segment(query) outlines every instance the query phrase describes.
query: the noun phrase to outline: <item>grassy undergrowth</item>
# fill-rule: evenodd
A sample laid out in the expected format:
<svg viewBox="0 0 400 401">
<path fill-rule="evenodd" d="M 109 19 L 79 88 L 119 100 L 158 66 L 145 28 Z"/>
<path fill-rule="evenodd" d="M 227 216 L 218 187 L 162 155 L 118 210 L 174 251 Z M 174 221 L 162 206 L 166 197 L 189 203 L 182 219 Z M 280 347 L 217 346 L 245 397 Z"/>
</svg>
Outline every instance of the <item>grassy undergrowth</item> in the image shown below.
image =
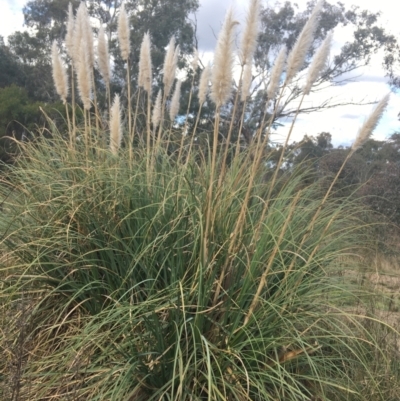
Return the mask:
<svg viewBox="0 0 400 401">
<path fill-rule="evenodd" d="M 25 145 L 23 159 L 8 172 L 9 186 L 3 186 L 2 242 L 8 262 L 2 290 L 3 312 L 10 319 L 3 329 L 9 332 L 1 346 L 10 352 L 3 361 L 2 371 L 11 381 L 11 388 L 20 387 L 18 399 L 126 400 L 135 399 L 249 399 L 253 400 L 294 399 L 365 399 L 364 390 L 374 391 L 374 399 L 388 400 L 386 388 L 381 387 L 382 371 L 395 362 L 394 356 L 386 353 L 375 326 L 389 335 L 390 330 L 370 316 L 348 306 L 359 305 L 363 295 L 356 284 L 347 283 L 340 274 L 339 256 L 354 253 L 367 239 L 358 217 L 358 206 L 350 201 L 327 202 L 321 211 L 318 185 L 303 187 L 301 173 L 281 178 L 270 197 L 267 211 L 261 221 L 269 188 L 260 167 L 247 207 L 239 240 L 231 250 L 232 236 L 242 208 L 249 178 L 248 167 L 239 174 L 235 165 L 230 167 L 213 201 L 213 223 L 204 253 L 204 233 L 209 173 L 207 164 L 191 159 L 184 167 L 160 149 L 152 168 L 138 149 L 131 164 L 126 150 L 117 157 L 100 148 L 86 156 L 81 149 L 70 150 L 62 139 L 55 134 L 51 139 Z M 265 280 L 260 293 L 256 296 L 261 280 Z M 15 373 L 17 359 L 21 370 Z M 317 212 L 319 217 L 309 227 Z"/>
<path fill-rule="evenodd" d="M 104 139 L 109 130 L 94 126 L 94 120 L 106 124 L 98 114 L 94 115 L 83 98 L 85 121 L 80 127 L 72 116 L 69 133 L 59 133 L 56 128 L 34 141 L 21 144 L 21 155 L 16 164 L 8 167 L 0 191 L 3 212 L 0 220 L 2 261 L 0 294 L 1 350 L 6 357 L 0 360 L 0 400 L 89 400 L 93 401 L 174 400 L 396 400 L 399 386 L 398 356 L 394 354 L 395 330 L 370 312 L 371 295 L 343 275 L 343 260 L 354 260 L 354 255 L 369 244 L 368 226 L 360 220 L 359 205 L 351 199 L 330 198 L 333 185 L 323 195 L 317 182 L 305 185 L 304 170 L 280 172 L 283 160 L 270 164 L 266 145 L 273 120 L 256 132 L 250 145 L 230 142 L 231 128 L 225 141 L 219 134 L 220 91 L 212 96 L 217 105 L 213 131 L 198 146 L 186 132 L 171 134 L 171 124 L 160 119 L 150 125 L 150 109 L 164 108 L 168 93 L 153 104 L 149 93 L 144 132 L 134 131 L 135 117 L 128 100 L 128 127 L 121 125 L 118 97 L 111 110 L 110 141 Z M 376 122 L 368 123 L 356 141 L 358 147 Z M 223 35 L 230 35 L 232 27 L 228 24 Z"/>
</svg>

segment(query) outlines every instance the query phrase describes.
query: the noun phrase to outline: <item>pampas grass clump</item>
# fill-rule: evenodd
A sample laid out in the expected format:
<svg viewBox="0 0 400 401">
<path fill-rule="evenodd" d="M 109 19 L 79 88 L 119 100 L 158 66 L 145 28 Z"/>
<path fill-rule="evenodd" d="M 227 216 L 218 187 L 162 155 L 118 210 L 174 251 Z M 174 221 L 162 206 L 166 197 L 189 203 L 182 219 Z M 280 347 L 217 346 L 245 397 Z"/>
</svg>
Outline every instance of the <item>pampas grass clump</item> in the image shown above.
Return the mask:
<svg viewBox="0 0 400 401">
<path fill-rule="evenodd" d="M 382 375 L 394 377 L 392 355 L 385 353 L 367 323 L 379 324 L 375 316 L 354 313 L 355 304 L 362 307 L 366 294 L 342 276 L 343 260 L 353 259 L 361 247 L 369 246 L 368 228 L 361 220 L 357 201 L 330 197 L 336 177 L 325 195 L 305 167 L 282 172 L 284 148 L 277 162 L 267 150 L 269 134 L 285 90 L 304 62 L 323 2 L 319 2 L 289 57 L 285 82 L 279 87 L 286 63 L 286 47 L 281 50 L 275 62 L 267 92 L 270 107 L 275 107 L 265 129 L 258 127 L 250 134 L 249 143 L 241 148 L 240 136 L 245 114 L 240 117 L 237 144 L 230 143 L 236 116 L 233 110 L 229 133 L 223 136 L 220 114 L 232 93 L 235 21 L 232 10 L 228 11 L 216 48 L 214 64 L 203 69 L 198 84 L 193 78 L 191 93 L 198 90 L 199 106 L 193 129 L 186 124 L 181 128 L 180 95 L 184 83 L 176 79 L 179 48 L 173 37 L 166 52 L 163 73 L 163 86 L 153 100 L 152 87 L 151 46 L 149 32 L 143 39 L 140 55 L 138 97 L 137 107 L 131 108 L 129 65 L 129 24 L 124 5 L 119 12 L 118 32 L 121 54 L 127 66 L 127 100 L 122 113 L 120 95 L 115 94 L 108 121 L 98 110 L 92 87 L 90 22 L 82 4 L 74 21 L 71 7 L 68 16 L 67 50 L 77 74 L 79 94 L 84 106 L 85 125 L 80 127 L 73 114 L 68 132 L 59 132 L 54 122 L 48 132 L 34 141 L 20 143 L 22 156 L 14 166 L 8 166 L 0 193 L 2 209 L 1 267 L 0 308 L 10 313 L 0 345 L 6 356 L 0 359 L 0 395 L 7 399 L 30 400 L 167 400 L 180 401 L 203 400 L 222 401 L 229 400 L 342 401 L 389 400 L 380 388 Z M 259 0 L 253 0 L 238 57 L 242 65 L 242 102 L 251 101 L 252 59 L 257 32 Z M 345 163 L 370 135 L 388 103 L 386 95 L 363 125 Z M 329 36 L 311 65 L 303 96 L 309 92 L 324 66 L 330 42 Z M 104 31 L 99 31 L 98 66 L 107 85 L 110 74 Z M 57 47 L 53 47 L 55 84 L 63 101 L 68 96 Z M 213 132 L 205 130 L 201 110 L 206 102 L 210 82 L 215 114 Z M 195 52 L 191 66 L 195 75 L 199 64 Z M 168 104 L 170 121 L 163 120 Z M 238 93 L 232 110 L 240 103 Z M 137 121 L 144 114 L 145 126 Z M 14 380 L 4 380 L 4 372 Z M 93 117 L 98 127 L 92 129 Z"/>
</svg>

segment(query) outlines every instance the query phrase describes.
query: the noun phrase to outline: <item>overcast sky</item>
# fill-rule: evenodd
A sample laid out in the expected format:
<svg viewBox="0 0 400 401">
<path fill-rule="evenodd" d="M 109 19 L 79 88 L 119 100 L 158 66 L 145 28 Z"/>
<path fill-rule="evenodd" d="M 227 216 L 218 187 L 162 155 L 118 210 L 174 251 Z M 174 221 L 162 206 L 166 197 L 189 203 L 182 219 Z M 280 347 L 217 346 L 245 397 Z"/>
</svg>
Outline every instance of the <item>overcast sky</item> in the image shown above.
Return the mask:
<svg viewBox="0 0 400 401">
<path fill-rule="evenodd" d="M 353 141 L 361 124 L 373 106 L 347 106 L 301 117 L 295 127 L 292 138 L 298 140 L 302 138 L 304 134 L 315 135 L 323 131 L 331 132 L 336 145 L 342 144 L 347 145 Z M 390 89 L 385 80 L 381 62 L 382 58 L 378 56 L 373 59 L 371 66 L 360 71 L 354 77 L 354 82 L 328 89 L 320 94 L 309 96 L 306 102 L 315 105 L 324 100 L 332 97 L 337 101 L 376 101 L 385 95 Z M 199 46 L 205 60 L 211 58 L 217 35 L 227 9 L 229 5 L 233 5 L 236 17 L 239 21 L 245 18 L 248 0 L 200 0 L 200 7 L 197 18 Z M 390 32 L 396 35 L 400 39 L 400 27 L 398 23 L 398 15 L 393 0 L 341 0 L 347 6 L 356 5 L 374 12 L 382 11 L 381 23 Z M 27 0 L 0 0 L 0 35 L 5 37 L 16 30 L 22 29 L 23 21 L 22 8 Z M 396 131 L 400 131 L 400 123 L 396 117 L 400 110 L 400 94 L 392 94 L 390 103 L 384 117 L 375 132 L 374 137 L 378 139 L 383 139 Z M 347 28 L 336 29 L 334 36 L 334 51 L 344 43 L 351 33 Z M 297 0 L 296 2 L 302 10 L 308 0 Z M 279 130 L 279 135 L 284 136 L 287 128 Z M 274 4 L 273 0 L 264 0 L 264 4 Z"/>
</svg>

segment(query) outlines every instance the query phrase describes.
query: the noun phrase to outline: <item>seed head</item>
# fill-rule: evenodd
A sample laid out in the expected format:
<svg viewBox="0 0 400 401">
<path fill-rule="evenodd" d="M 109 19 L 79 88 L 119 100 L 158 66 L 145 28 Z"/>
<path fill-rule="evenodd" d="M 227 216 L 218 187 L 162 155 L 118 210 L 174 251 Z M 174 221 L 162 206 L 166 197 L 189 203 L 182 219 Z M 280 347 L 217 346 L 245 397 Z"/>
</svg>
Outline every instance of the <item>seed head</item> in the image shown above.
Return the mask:
<svg viewBox="0 0 400 401">
<path fill-rule="evenodd" d="M 139 71 L 139 75 L 138 79 L 139 83 L 139 86 L 143 87 L 147 93 L 151 93 L 152 83 L 152 73 L 151 50 L 151 45 L 150 36 L 148 31 L 144 36 L 141 46 L 140 52 Z"/>
<path fill-rule="evenodd" d="M 104 30 L 101 25 L 98 34 L 98 44 L 97 48 L 98 58 L 98 64 L 99 70 L 103 78 L 108 86 L 110 82 L 111 71 L 110 64 L 110 59 L 109 55 L 108 44 Z"/>
<path fill-rule="evenodd" d="M 283 45 L 275 61 L 274 67 L 272 69 L 271 73 L 270 82 L 267 91 L 267 96 L 270 101 L 275 98 L 280 83 L 280 79 L 285 65 L 287 54 L 287 50 L 285 45 Z"/>
<path fill-rule="evenodd" d="M 181 89 L 181 81 L 177 80 L 175 87 L 175 89 L 171 100 L 169 113 L 171 121 L 174 121 L 177 114 L 178 114 L 179 110 L 179 105 Z"/>
<path fill-rule="evenodd" d="M 314 38 L 314 34 L 316 29 L 318 25 L 318 20 L 322 7 L 324 3 L 324 0 L 319 0 L 314 9 L 309 19 L 303 28 L 295 44 L 288 57 L 288 62 L 286 78 L 285 83 L 289 84 L 304 64 L 306 57 L 311 45 Z"/>
<path fill-rule="evenodd" d="M 245 64 L 244 69 L 242 81 L 241 94 L 241 101 L 244 102 L 249 95 L 250 93 L 250 89 L 252 81 L 252 60 L 250 59 L 248 63 Z"/>
<path fill-rule="evenodd" d="M 168 49 L 165 56 L 163 70 L 163 78 L 164 90 L 165 96 L 168 96 L 172 87 L 175 78 L 176 72 L 177 62 L 179 49 L 178 45 L 175 49 L 175 39 L 176 38 L 172 37 L 169 42 Z"/>
<path fill-rule="evenodd" d="M 66 103 L 68 94 L 68 80 L 66 71 L 59 54 L 57 45 L 55 40 L 53 41 L 52 50 L 52 72 L 56 90 L 58 94 L 62 100 L 64 104 Z"/>
<path fill-rule="evenodd" d="M 308 71 L 307 80 L 303 90 L 305 95 L 307 95 L 310 93 L 312 86 L 319 76 L 325 67 L 329 54 L 332 41 L 332 33 L 329 33 L 325 40 L 317 51 L 311 64 Z"/>
<path fill-rule="evenodd" d="M 125 10 L 125 5 L 123 2 L 121 5 L 118 21 L 118 37 L 120 46 L 120 50 L 123 60 L 128 60 L 130 52 L 130 48 L 129 21 L 128 16 Z"/>
<path fill-rule="evenodd" d="M 154 130 L 154 132 L 157 128 L 160 122 L 161 118 L 161 108 L 162 96 L 162 92 L 163 91 L 159 90 L 155 103 L 153 110 L 152 118 L 152 122 Z"/>
<path fill-rule="evenodd" d="M 239 23 L 235 20 L 234 22 L 232 9 L 230 8 L 226 15 L 224 23 L 218 38 L 215 53 L 214 64 L 211 77 L 212 85 L 210 97 L 213 102 L 218 106 L 225 104 L 228 100 L 230 96 L 232 88 L 234 53 L 233 45 L 234 43 L 234 34 L 235 26 Z"/>
<path fill-rule="evenodd" d="M 250 0 L 250 4 L 245 26 L 242 37 L 241 41 L 240 54 L 241 62 L 242 66 L 250 62 L 253 56 L 256 47 L 258 34 L 259 25 L 260 5 L 260 0 Z"/>
<path fill-rule="evenodd" d="M 354 152 L 362 146 L 370 137 L 377 126 L 388 104 L 390 96 L 389 92 L 375 107 L 360 129 L 350 151 Z"/>
<path fill-rule="evenodd" d="M 113 104 L 110 111 L 110 149 L 113 154 L 117 155 L 121 144 L 122 138 L 121 114 L 120 105 L 120 100 L 119 95 L 115 95 L 114 99 Z"/>
<path fill-rule="evenodd" d="M 74 23 L 75 25 L 73 10 L 72 5 L 73 4 L 69 3 L 68 10 L 67 30 L 66 32 L 65 41 L 67 53 L 72 60 L 74 53 Z"/>
<path fill-rule="evenodd" d="M 88 53 L 86 43 L 87 42 L 83 41 L 80 46 L 79 56 L 77 70 L 77 78 L 78 90 L 85 109 L 89 110 L 91 106 L 91 76 L 89 64 Z"/>
</svg>

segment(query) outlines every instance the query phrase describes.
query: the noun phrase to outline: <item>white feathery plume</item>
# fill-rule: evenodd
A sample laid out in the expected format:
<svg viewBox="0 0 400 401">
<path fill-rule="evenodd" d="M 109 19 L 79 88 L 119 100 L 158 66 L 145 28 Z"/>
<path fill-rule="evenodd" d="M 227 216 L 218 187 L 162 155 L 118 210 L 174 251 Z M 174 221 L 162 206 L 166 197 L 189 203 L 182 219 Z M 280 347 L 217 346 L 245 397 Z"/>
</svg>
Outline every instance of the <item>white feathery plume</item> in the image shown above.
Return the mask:
<svg viewBox="0 0 400 401">
<path fill-rule="evenodd" d="M 108 47 L 108 43 L 106 37 L 103 26 L 100 26 L 98 34 L 98 43 L 97 47 L 98 63 L 99 70 L 103 78 L 107 85 L 109 85 L 111 75 L 110 60 Z"/>
<path fill-rule="evenodd" d="M 125 9 L 125 5 L 126 4 L 122 3 L 120 9 L 118 21 L 118 37 L 120 46 L 120 50 L 121 54 L 123 60 L 128 60 L 130 52 L 130 38 L 129 21 L 128 16 Z"/>
<path fill-rule="evenodd" d="M 121 114 L 120 105 L 120 100 L 119 95 L 115 95 L 114 99 L 113 104 L 110 111 L 110 149 L 113 154 L 117 155 L 121 144 L 122 138 Z"/>
<path fill-rule="evenodd" d="M 260 5 L 260 0 L 250 0 L 250 4 L 246 20 L 246 24 L 241 38 L 240 54 L 241 64 L 244 65 L 250 62 L 253 56 L 256 47 L 258 34 L 259 25 Z"/>
<path fill-rule="evenodd" d="M 85 17 L 82 4 L 78 8 L 75 18 L 74 23 L 74 27 L 72 37 L 72 41 L 73 43 L 71 47 L 71 57 L 76 68 L 78 68 L 79 61 L 80 57 L 80 49 L 82 44 L 85 40 L 84 28 L 85 22 Z"/>
<path fill-rule="evenodd" d="M 177 80 L 171 101 L 170 106 L 169 114 L 172 122 L 176 119 L 175 118 L 179 111 L 180 99 L 181 87 L 181 83 L 183 83 L 179 80 Z"/>
<path fill-rule="evenodd" d="M 84 2 L 82 2 L 80 6 L 81 7 L 82 6 L 84 17 L 82 20 L 84 24 L 83 27 L 83 34 L 85 38 L 88 54 L 88 59 L 90 67 L 91 68 L 95 67 L 94 66 L 94 48 L 93 31 L 91 26 L 90 19 L 88 11 Z"/>
<path fill-rule="evenodd" d="M 324 3 L 324 0 L 319 0 L 314 9 L 309 19 L 303 28 L 295 44 L 288 57 L 288 62 L 286 78 L 285 83 L 289 84 L 294 77 L 303 66 L 308 52 L 314 38 L 314 34 L 316 29 L 318 25 L 318 20 L 322 7 Z"/>
<path fill-rule="evenodd" d="M 241 90 L 241 101 L 244 102 L 249 95 L 250 93 L 250 89 L 252 81 L 252 61 L 250 58 L 249 61 L 245 64 L 242 81 Z"/>
<path fill-rule="evenodd" d="M 277 91 L 279 87 L 280 81 L 285 64 L 287 55 L 287 50 L 286 45 L 283 45 L 275 61 L 275 63 L 271 71 L 270 82 L 267 89 L 267 96 L 270 101 L 275 98 Z"/>
<path fill-rule="evenodd" d="M 353 152 L 360 148 L 370 137 L 374 130 L 377 126 L 388 104 L 390 96 L 389 92 L 374 108 L 369 116 L 365 121 L 361 127 L 353 144 L 350 150 Z"/>
<path fill-rule="evenodd" d="M 156 130 L 160 122 L 161 118 L 161 108 L 162 96 L 162 92 L 163 91 L 159 90 L 155 103 L 153 110 L 152 117 L 152 122 L 154 130 Z"/>
<path fill-rule="evenodd" d="M 139 86 L 143 87 L 147 93 L 151 93 L 152 83 L 152 73 L 151 50 L 151 44 L 149 32 L 144 35 L 141 46 L 140 53 L 139 70 L 139 74 L 138 78 Z"/>
<path fill-rule="evenodd" d="M 78 90 L 85 109 L 89 110 L 91 106 L 91 76 L 88 57 L 87 47 L 85 41 L 83 41 L 80 46 L 79 59 L 77 70 L 77 76 Z"/>
<path fill-rule="evenodd" d="M 234 21 L 232 9 L 230 8 L 226 15 L 224 23 L 218 38 L 215 53 L 214 63 L 211 80 L 212 84 L 210 96 L 212 101 L 218 106 L 225 104 L 228 100 L 230 96 L 232 88 L 233 73 L 232 73 L 234 58 L 234 51 L 233 47 L 234 41 L 234 29 L 238 22 Z"/>
<path fill-rule="evenodd" d="M 170 40 L 167 51 L 165 55 L 164 63 L 163 68 L 163 75 L 164 93 L 166 97 L 168 96 L 172 87 L 175 78 L 176 72 L 177 59 L 178 55 L 179 47 L 175 48 L 175 39 L 173 36 Z"/>
<path fill-rule="evenodd" d="M 199 94 L 198 92 L 199 101 L 201 105 L 206 101 L 206 97 L 208 93 L 209 87 L 209 82 L 211 78 L 211 68 L 209 63 L 203 70 L 200 77 L 199 88 Z"/>
<path fill-rule="evenodd" d="M 65 104 L 67 100 L 68 92 L 68 79 L 66 71 L 59 54 L 57 45 L 55 40 L 53 41 L 52 50 L 52 73 L 57 93 Z"/>
<path fill-rule="evenodd" d="M 307 95 L 310 93 L 312 86 L 319 76 L 325 67 L 330 50 L 332 41 L 332 33 L 329 33 L 324 41 L 317 51 L 309 68 L 307 79 L 306 83 L 303 89 L 304 94 Z"/>
<path fill-rule="evenodd" d="M 69 2 L 68 11 L 67 29 L 66 32 L 65 41 L 66 49 L 67 53 L 72 60 L 74 56 L 74 26 L 75 22 L 74 17 L 72 4 L 70 3 Z"/>
</svg>

